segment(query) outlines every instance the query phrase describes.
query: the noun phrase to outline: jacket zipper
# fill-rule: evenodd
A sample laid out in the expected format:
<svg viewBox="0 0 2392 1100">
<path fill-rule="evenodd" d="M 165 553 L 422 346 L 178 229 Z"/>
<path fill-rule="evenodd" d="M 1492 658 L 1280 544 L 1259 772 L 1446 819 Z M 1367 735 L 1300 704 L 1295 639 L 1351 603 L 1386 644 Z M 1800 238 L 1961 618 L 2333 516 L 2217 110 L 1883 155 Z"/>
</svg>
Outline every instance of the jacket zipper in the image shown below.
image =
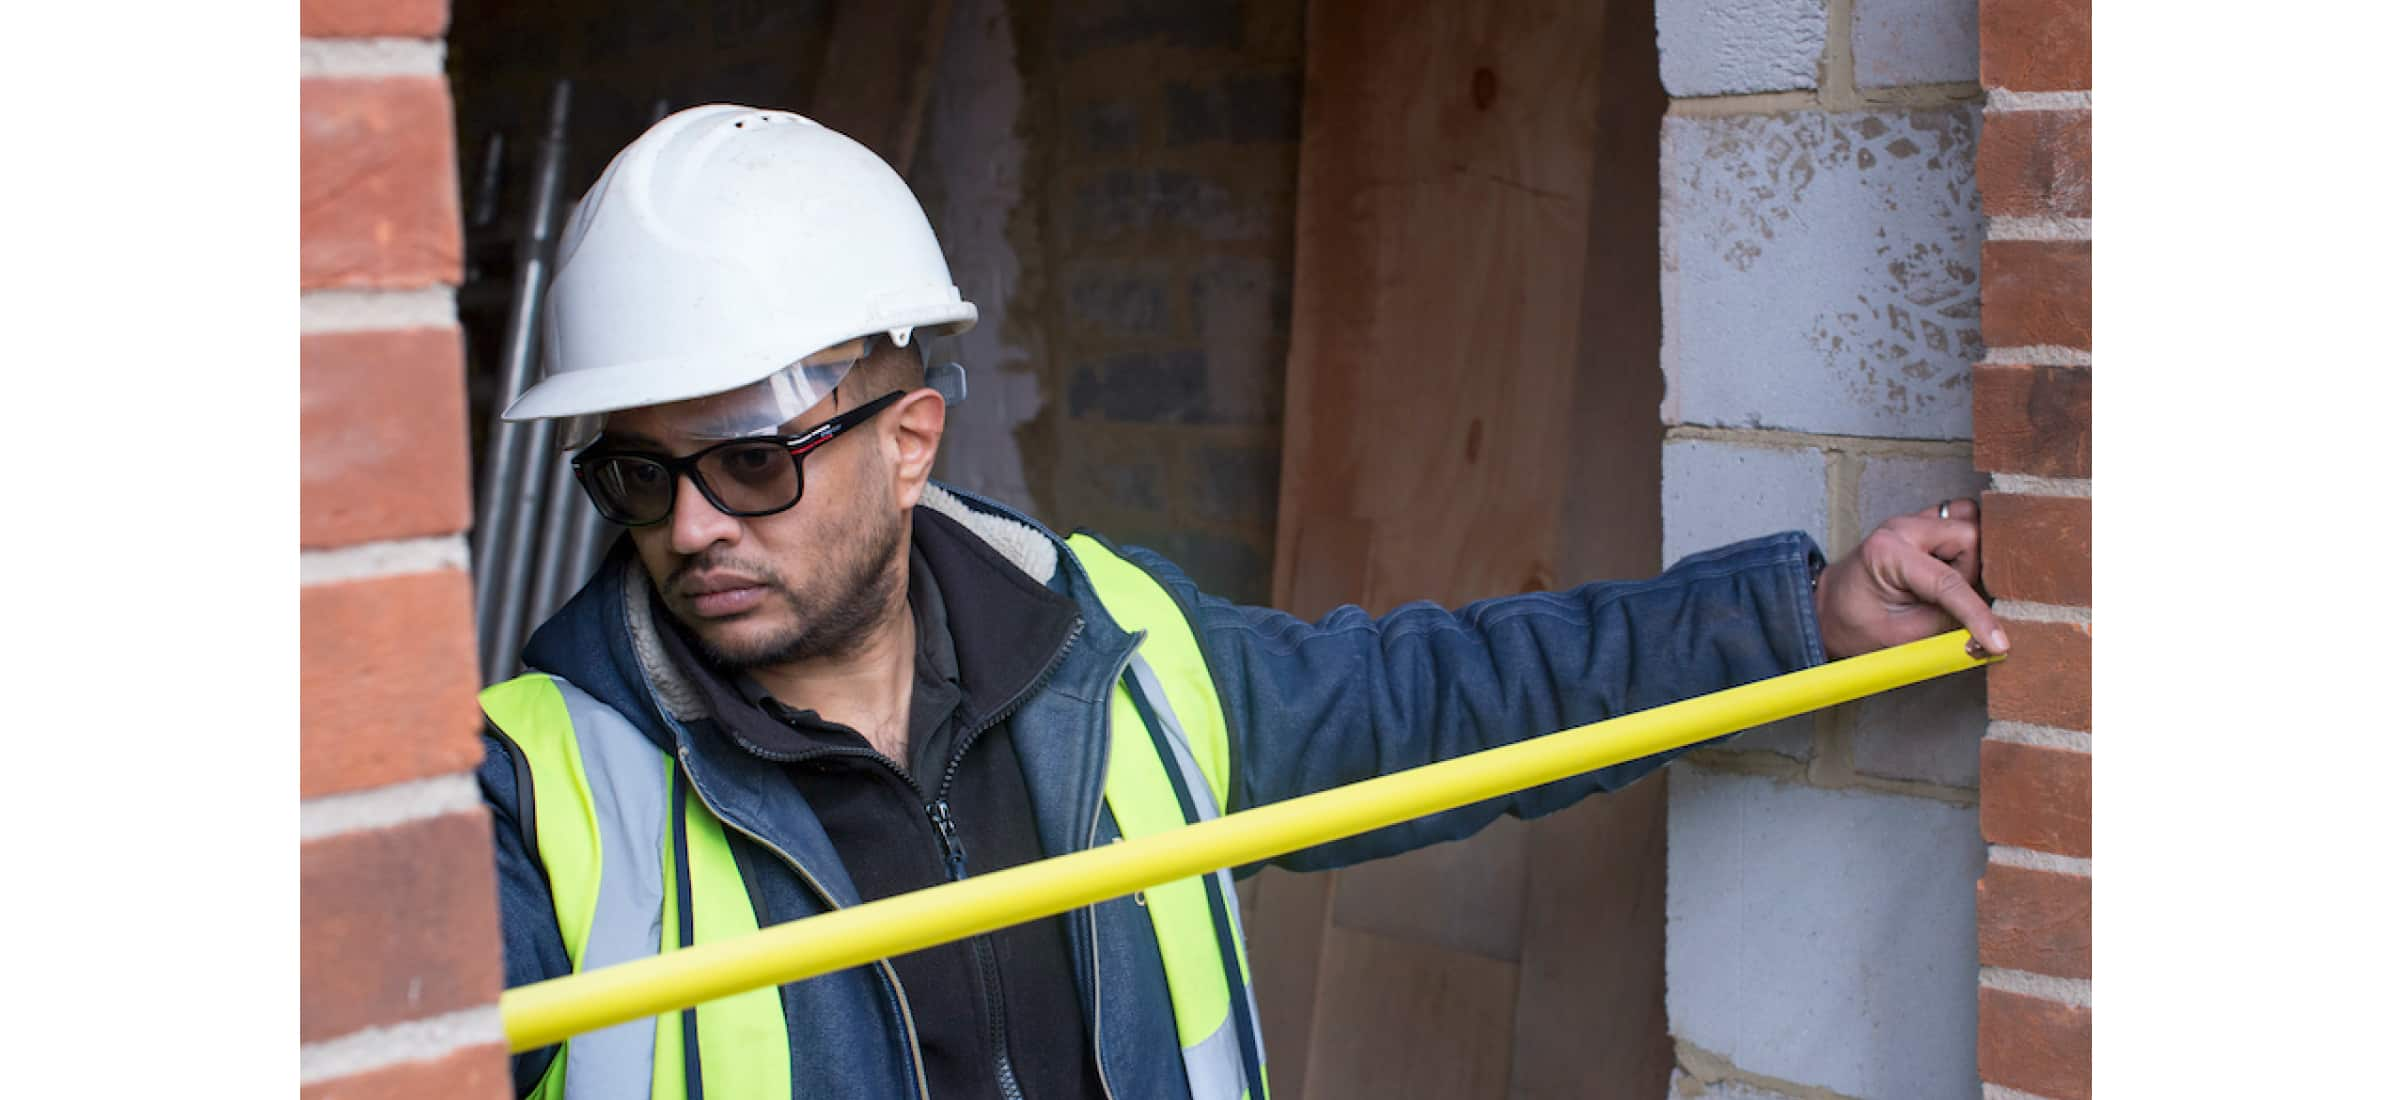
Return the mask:
<svg viewBox="0 0 2392 1100">
<path fill-rule="evenodd" d="M 1037 678 L 1018 691 L 992 715 L 976 723 L 958 740 L 938 785 L 935 798 L 926 799 L 926 809 L 942 850 L 949 881 L 962 881 L 968 874 L 967 856 L 948 800 L 965 755 L 980 735 L 1011 716 L 1032 695 L 1046 684 L 1078 639 L 1084 626 L 1076 620 L 1069 634 Z M 972 936 L 971 947 L 983 982 L 990 1025 L 989 1037 L 997 1082 L 1007 1100 L 1022 1100 L 1018 1078 L 1010 1059 L 1008 1025 L 1004 993 L 988 935 Z M 912 780 L 900 769 L 896 772 L 912 786 Z"/>
</svg>

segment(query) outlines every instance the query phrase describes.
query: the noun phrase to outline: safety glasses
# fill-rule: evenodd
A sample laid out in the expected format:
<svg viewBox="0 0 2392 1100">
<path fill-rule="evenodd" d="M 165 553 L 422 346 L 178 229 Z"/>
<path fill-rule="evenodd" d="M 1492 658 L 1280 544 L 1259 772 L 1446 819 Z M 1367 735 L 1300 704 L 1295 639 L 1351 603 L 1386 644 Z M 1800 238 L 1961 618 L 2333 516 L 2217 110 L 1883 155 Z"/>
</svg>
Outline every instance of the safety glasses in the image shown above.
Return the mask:
<svg viewBox="0 0 2392 1100">
<path fill-rule="evenodd" d="M 726 515 L 745 518 L 775 514 L 796 505 L 804 490 L 803 461 L 807 455 L 897 401 L 906 391 L 894 391 L 795 436 L 765 436 L 729 440 L 684 457 L 610 449 L 603 444 L 572 458 L 573 473 L 601 515 L 609 521 L 631 528 L 663 522 L 672 513 L 680 477 L 688 476 L 711 505 Z"/>
</svg>

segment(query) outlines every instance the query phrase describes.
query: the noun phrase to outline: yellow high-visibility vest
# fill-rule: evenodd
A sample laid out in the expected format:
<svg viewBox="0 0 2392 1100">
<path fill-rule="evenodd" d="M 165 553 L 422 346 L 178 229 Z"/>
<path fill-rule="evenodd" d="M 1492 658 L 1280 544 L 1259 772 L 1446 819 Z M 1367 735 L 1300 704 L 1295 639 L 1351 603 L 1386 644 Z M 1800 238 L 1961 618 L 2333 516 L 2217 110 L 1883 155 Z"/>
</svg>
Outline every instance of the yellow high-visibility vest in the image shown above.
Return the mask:
<svg viewBox="0 0 2392 1100">
<path fill-rule="evenodd" d="M 676 763 L 618 713 L 565 682 L 534 672 L 491 687 L 480 695 L 484 713 L 524 764 L 529 790 L 518 793 L 552 896 L 561 936 L 574 973 L 755 931 L 759 923 L 720 821 L 691 792 Z M 1068 540 L 1109 616 L 1140 640 L 1111 699 L 1106 801 L 1124 838 L 1137 838 L 1219 816 L 1231 788 L 1231 761 L 1225 716 L 1191 624 L 1167 591 L 1145 571 L 1085 533 Z M 765 987 L 674 1013 L 577 1036 L 565 1042 L 532 1095 L 557 1100 L 685 1100 L 693 1076 L 713 1095 L 778 1099 L 792 1096 L 787 1026 L 777 988 Z M 1267 1095 L 1261 1037 L 1233 883 L 1227 870 L 1153 887 L 1142 896 L 1160 950 L 1193 1100 L 1262 1100 Z"/>
</svg>

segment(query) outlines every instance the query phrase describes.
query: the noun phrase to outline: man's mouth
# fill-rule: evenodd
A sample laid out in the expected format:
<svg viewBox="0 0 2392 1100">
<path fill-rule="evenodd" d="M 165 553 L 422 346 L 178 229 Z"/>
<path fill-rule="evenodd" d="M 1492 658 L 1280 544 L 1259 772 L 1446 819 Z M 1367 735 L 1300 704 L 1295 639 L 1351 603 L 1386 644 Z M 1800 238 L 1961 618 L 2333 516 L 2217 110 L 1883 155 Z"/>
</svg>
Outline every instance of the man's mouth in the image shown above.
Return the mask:
<svg viewBox="0 0 2392 1100">
<path fill-rule="evenodd" d="M 759 604 L 766 593 L 766 588 L 761 582 L 737 575 L 720 574 L 692 578 L 681 584 L 682 592 L 696 614 L 706 618 L 722 618 L 746 612 Z"/>
</svg>

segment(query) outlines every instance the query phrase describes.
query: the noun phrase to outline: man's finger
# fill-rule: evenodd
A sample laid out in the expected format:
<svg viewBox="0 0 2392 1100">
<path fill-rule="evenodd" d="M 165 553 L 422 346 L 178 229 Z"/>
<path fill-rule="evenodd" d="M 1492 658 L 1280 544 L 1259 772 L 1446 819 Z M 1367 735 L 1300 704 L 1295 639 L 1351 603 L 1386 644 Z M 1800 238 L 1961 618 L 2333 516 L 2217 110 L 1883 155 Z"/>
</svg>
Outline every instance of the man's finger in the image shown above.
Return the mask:
<svg viewBox="0 0 2392 1100">
<path fill-rule="evenodd" d="M 1953 518 L 1937 519 L 1932 508 L 1920 513 L 1900 515 L 1887 520 L 1882 526 L 1906 543 L 1930 554 L 1939 560 L 1957 565 L 1965 558 L 1972 563 L 1961 570 L 1973 581 L 1980 529 L 1973 514 L 1962 519 L 1959 502 L 1953 502 Z"/>
<path fill-rule="evenodd" d="M 1951 498 L 1913 514 L 1923 518 L 1974 521 L 1979 517 L 1979 506 L 1973 498 Z"/>
<path fill-rule="evenodd" d="M 1967 629 L 1982 649 L 1992 654 L 2007 653 L 2008 639 L 1989 607 L 1959 571 L 1924 552 L 1902 556 L 1899 581 L 1914 595 L 1941 608 Z"/>
</svg>

